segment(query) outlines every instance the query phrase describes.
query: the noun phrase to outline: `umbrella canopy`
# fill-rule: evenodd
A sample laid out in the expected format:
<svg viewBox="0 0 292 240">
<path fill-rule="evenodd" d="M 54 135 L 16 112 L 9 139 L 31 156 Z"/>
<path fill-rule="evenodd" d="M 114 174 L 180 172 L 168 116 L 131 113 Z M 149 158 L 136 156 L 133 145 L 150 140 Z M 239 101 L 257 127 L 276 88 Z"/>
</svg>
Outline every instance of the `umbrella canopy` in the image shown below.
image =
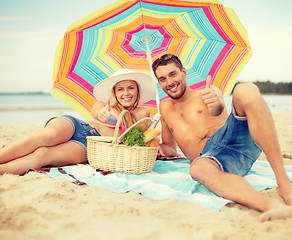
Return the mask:
<svg viewBox="0 0 292 240">
<path fill-rule="evenodd" d="M 188 75 L 187 80 L 192 89 L 204 88 L 207 75 L 211 75 L 214 84 L 226 95 L 230 93 L 241 70 L 251 56 L 251 50 L 246 31 L 233 11 L 229 8 L 222 6 L 218 0 L 158 0 L 120 0 L 78 21 L 69 27 L 57 48 L 53 80 L 53 89 L 52 94 L 65 102 L 82 114 L 86 119 L 90 119 L 90 110 L 95 101 L 93 94 L 94 87 L 97 83 L 110 76 L 116 71 L 122 68 L 127 68 L 132 70 L 146 73 L 153 76 L 150 65 L 156 58 L 166 53 L 172 53 L 178 56 L 187 70 Z M 155 112 L 156 104 L 154 99 L 144 105 Z M 167 96 L 157 83 L 159 99 Z"/>
</svg>

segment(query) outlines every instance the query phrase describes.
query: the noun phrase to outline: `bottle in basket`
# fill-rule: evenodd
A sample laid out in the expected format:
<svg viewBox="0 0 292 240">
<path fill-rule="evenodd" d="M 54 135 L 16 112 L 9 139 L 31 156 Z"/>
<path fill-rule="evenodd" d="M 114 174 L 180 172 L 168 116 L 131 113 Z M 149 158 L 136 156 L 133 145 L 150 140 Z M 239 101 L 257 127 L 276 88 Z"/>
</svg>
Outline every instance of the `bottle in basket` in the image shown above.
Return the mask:
<svg viewBox="0 0 292 240">
<path fill-rule="evenodd" d="M 161 133 L 160 130 L 156 129 L 155 129 L 161 117 L 161 114 L 157 113 L 156 113 L 153 118 L 153 120 L 149 127 L 148 127 L 147 131 L 144 132 L 145 137 L 144 138 L 144 139 L 146 143 L 146 147 L 157 147 L 160 141 L 160 138 L 158 137 L 160 134 Z"/>
<path fill-rule="evenodd" d="M 161 115 L 162 114 L 156 113 L 153 118 L 153 121 L 150 125 L 148 129 L 151 129 L 156 127 L 161 117 Z"/>
</svg>

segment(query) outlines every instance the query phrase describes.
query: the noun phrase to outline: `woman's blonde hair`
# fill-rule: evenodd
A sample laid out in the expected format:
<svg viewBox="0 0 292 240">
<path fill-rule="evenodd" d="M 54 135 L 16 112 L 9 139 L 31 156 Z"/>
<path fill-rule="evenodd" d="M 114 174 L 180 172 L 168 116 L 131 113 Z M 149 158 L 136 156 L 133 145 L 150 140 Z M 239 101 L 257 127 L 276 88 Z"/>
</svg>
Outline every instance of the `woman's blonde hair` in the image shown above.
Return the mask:
<svg viewBox="0 0 292 240">
<path fill-rule="evenodd" d="M 114 99 L 114 103 L 111 107 L 116 110 L 119 114 L 124 110 L 125 110 L 124 106 L 121 105 L 118 101 L 115 94 L 115 90 L 116 86 L 118 83 L 116 83 L 112 88 L 111 95 L 112 93 L 112 98 Z M 136 81 L 132 80 L 133 81 L 136 83 L 137 89 L 137 97 L 133 107 L 131 110 L 131 111 L 138 107 L 140 100 L 140 90 L 139 85 Z M 129 115 L 124 115 L 122 123 L 127 128 L 131 126 L 132 124 L 132 119 L 127 116 Z"/>
</svg>

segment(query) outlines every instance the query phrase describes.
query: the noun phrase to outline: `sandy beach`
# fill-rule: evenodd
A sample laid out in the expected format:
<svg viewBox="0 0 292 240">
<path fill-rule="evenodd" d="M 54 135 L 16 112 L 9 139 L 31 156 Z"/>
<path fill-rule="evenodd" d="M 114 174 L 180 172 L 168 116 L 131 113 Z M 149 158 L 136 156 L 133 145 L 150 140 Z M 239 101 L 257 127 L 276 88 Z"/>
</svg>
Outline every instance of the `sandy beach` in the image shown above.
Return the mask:
<svg viewBox="0 0 292 240">
<path fill-rule="evenodd" d="M 197 239 L 208 239 L 221 240 L 232 239 L 241 240 L 256 239 L 265 240 L 269 239 L 290 240 L 292 235 L 292 219 L 280 220 L 262 223 L 258 221 L 259 212 L 237 204 L 231 203 L 224 207 L 220 212 L 209 209 L 203 205 L 172 199 L 157 201 L 133 192 L 118 194 L 103 188 L 85 185 L 76 185 L 65 179 L 59 178 L 52 178 L 44 173 L 30 172 L 23 176 L 18 176 L 7 174 L 0 176 L 0 240 L 29 239 L 81 239 L 85 240 L 98 239 L 106 240 L 111 239 L 125 240 L 136 239 L 166 239 L 170 240 Z M 292 111 L 286 111 L 273 113 L 285 164 L 292 164 Z M 35 125 L 0 125 L 0 148 L 10 143 L 20 136 L 43 126 L 40 123 Z M 281 201 L 276 186 L 263 192 L 278 201 Z M 261 155 L 260 160 L 266 160 L 265 156 Z"/>
</svg>

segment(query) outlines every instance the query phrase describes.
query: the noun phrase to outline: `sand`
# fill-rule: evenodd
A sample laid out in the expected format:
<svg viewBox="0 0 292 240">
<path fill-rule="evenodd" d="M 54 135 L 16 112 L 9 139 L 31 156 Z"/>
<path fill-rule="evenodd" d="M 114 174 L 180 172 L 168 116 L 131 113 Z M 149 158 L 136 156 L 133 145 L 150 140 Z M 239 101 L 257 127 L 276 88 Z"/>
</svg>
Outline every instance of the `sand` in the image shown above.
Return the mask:
<svg viewBox="0 0 292 240">
<path fill-rule="evenodd" d="M 259 239 L 265 240 L 270 239 L 292 239 L 292 219 L 280 220 L 262 223 L 258 221 L 259 212 L 234 203 L 228 205 L 219 212 L 209 209 L 202 205 L 173 199 L 160 201 L 152 200 L 133 192 L 120 194 L 112 192 L 106 189 L 93 186 L 81 185 L 76 185 L 62 178 L 52 178 L 42 173 L 30 172 L 23 176 L 18 176 L 7 174 L 0 176 L 0 240 L 25 239 L 81 239 L 85 240 L 96 239 L 123 239 L 127 240 L 134 239 L 165 239 L 169 240 L 198 239 L 234 239 L 238 240 Z M 285 164 L 292 164 L 292 111 L 273 113 L 284 158 Z M 43 125 L 0 125 L 0 147 L 8 144 L 19 136 L 42 126 Z M 275 187 L 263 192 L 278 201 L 282 201 Z M 264 154 L 259 159 L 265 160 Z"/>
</svg>

